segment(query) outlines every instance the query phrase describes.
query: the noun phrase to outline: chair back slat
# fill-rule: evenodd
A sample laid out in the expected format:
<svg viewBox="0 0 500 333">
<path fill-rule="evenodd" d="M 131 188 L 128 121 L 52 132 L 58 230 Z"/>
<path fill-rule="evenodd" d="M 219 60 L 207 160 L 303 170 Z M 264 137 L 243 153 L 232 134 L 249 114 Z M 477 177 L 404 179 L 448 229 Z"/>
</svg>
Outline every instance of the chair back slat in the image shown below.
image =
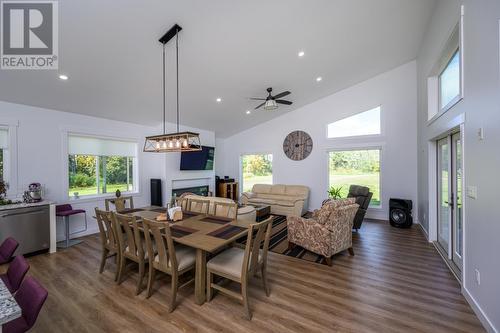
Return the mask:
<svg viewBox="0 0 500 333">
<path fill-rule="evenodd" d="M 208 214 L 210 202 L 209 200 L 197 199 L 188 199 L 188 209 L 186 210 L 193 212 L 205 214 Z"/>
<path fill-rule="evenodd" d="M 110 247 L 116 249 L 118 245 L 116 235 L 113 224 L 111 214 L 111 212 L 99 210 L 96 206 L 95 211 L 96 217 L 98 224 L 100 235 L 102 246 L 105 247 L 109 244 Z"/>
<path fill-rule="evenodd" d="M 147 249 L 150 260 L 154 261 L 155 259 L 153 242 L 155 245 L 158 257 L 158 261 L 157 264 L 160 269 L 166 271 L 173 270 L 177 270 L 178 266 L 177 259 L 175 253 L 174 243 L 172 237 L 169 223 L 163 222 L 158 222 L 148 219 L 144 219 L 143 223 Z"/>
<path fill-rule="evenodd" d="M 258 264 L 261 244 L 264 240 L 264 248 L 262 254 L 262 259 L 267 259 L 267 248 L 269 244 L 269 240 L 271 232 L 272 226 L 272 216 L 267 219 L 259 223 L 251 224 L 248 229 L 247 240 L 246 244 L 242 270 L 243 274 L 248 274 L 248 272 L 254 272 Z"/>
<path fill-rule="evenodd" d="M 133 197 L 131 196 L 121 196 L 123 197 L 105 199 L 105 205 L 106 211 L 110 211 L 111 207 L 110 208 L 110 204 L 114 206 L 115 210 L 115 211 L 120 212 L 125 210 L 126 209 L 132 209 L 134 208 Z"/>
<path fill-rule="evenodd" d="M 119 232 L 118 237 L 122 250 L 128 247 L 128 253 L 129 253 L 139 258 L 144 258 L 144 249 L 142 243 L 142 239 L 139 228 L 137 220 L 135 216 L 126 215 L 117 213 L 112 213 L 116 220 L 117 226 L 116 230 L 119 230 L 120 226 L 124 232 Z"/>
<path fill-rule="evenodd" d="M 236 219 L 237 213 L 237 205 L 236 203 L 222 202 L 215 202 L 214 204 L 214 208 L 213 212 L 214 216 L 225 217 L 229 218 Z"/>
</svg>

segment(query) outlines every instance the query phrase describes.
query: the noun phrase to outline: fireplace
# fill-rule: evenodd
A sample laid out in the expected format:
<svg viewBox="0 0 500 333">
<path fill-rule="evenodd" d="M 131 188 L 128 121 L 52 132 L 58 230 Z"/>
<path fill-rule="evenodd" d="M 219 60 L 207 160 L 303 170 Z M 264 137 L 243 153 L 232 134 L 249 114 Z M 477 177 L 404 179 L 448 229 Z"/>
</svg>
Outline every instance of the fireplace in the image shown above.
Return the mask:
<svg viewBox="0 0 500 333">
<path fill-rule="evenodd" d="M 209 188 L 208 184 L 203 186 L 198 186 L 182 188 L 172 189 L 172 196 L 174 196 L 178 197 L 182 194 L 187 192 L 202 196 L 208 196 L 209 192 Z"/>
</svg>

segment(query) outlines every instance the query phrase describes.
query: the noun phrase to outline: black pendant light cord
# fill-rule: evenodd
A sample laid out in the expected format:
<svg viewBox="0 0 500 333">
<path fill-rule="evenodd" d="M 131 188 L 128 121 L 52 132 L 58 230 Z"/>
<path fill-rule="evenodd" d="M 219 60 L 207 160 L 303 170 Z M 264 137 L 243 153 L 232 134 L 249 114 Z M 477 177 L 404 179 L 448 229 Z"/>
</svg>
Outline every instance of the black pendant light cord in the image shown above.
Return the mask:
<svg viewBox="0 0 500 333">
<path fill-rule="evenodd" d="M 166 58 L 165 51 L 166 45 L 167 44 L 163 43 L 163 55 L 162 53 L 163 59 L 162 57 L 163 63 L 163 71 L 162 75 L 163 89 L 162 94 L 163 92 L 163 134 L 166 134 L 166 79 L 165 66 Z"/>
<path fill-rule="evenodd" d="M 177 119 L 177 132 L 179 132 L 179 125 L 180 121 L 179 116 L 179 52 L 178 37 L 178 33 L 179 31 L 177 29 L 176 36 L 176 73 L 177 77 L 176 82 L 177 104 L 176 103 Z"/>
</svg>

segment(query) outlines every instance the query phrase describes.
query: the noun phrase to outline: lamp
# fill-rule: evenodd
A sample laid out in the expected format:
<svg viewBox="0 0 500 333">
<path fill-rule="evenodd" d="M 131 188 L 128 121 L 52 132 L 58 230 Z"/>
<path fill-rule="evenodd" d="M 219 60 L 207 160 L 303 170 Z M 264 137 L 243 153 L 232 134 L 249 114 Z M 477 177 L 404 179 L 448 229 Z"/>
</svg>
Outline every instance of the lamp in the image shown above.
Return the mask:
<svg viewBox="0 0 500 333">
<path fill-rule="evenodd" d="M 265 101 L 264 109 L 270 111 L 274 110 L 278 108 L 277 102 L 273 99 L 269 99 Z"/>
<path fill-rule="evenodd" d="M 162 61 L 163 59 L 163 87 L 163 134 L 145 137 L 144 152 L 153 152 L 157 153 L 168 152 L 181 152 L 198 151 L 202 150 L 200 138 L 198 133 L 191 132 L 187 131 L 183 132 L 179 132 L 179 57 L 178 34 L 182 29 L 179 25 L 175 24 L 172 28 L 165 33 L 166 34 L 159 39 L 163 46 Z M 166 91 L 165 68 L 166 63 L 165 58 L 165 54 L 166 44 L 175 36 L 176 48 L 176 104 L 177 122 L 176 120 L 177 130 L 175 133 L 166 133 Z"/>
</svg>

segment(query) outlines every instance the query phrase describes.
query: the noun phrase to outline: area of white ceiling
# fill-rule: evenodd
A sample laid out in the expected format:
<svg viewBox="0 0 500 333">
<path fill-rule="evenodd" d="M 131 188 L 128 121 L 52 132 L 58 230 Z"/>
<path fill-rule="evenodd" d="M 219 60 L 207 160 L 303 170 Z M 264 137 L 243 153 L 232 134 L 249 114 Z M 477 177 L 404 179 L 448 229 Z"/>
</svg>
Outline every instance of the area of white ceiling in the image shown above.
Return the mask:
<svg viewBox="0 0 500 333">
<path fill-rule="evenodd" d="M 223 0 L 185 0 L 181 1 L 151 0 L 63 0 L 59 2 L 60 71 L 0 71 L 0 100 L 149 125 L 159 125 L 161 121 L 161 45 L 157 39 L 176 22 L 184 28 L 180 35 L 180 103 L 182 124 L 215 131 L 218 136 L 225 137 L 248 128 L 400 65 L 415 58 L 436 0 L 249 0 L 245 1 Z M 266 87 L 273 87 L 276 93 L 286 90 L 293 92 L 288 98 L 295 103 L 291 106 L 282 106 L 274 112 L 258 110 L 245 114 L 258 104 L 247 97 L 266 96 Z M 175 113 L 175 86 L 174 47 L 169 43 L 167 51 L 167 78 L 168 120 L 173 121 Z M 60 73 L 68 74 L 70 80 L 62 81 L 57 78 Z M 306 53 L 300 59 L 297 54 L 302 50 Z M 323 77 L 321 82 L 315 81 L 318 76 Z M 223 98 L 221 103 L 216 102 L 217 97 Z"/>
</svg>

